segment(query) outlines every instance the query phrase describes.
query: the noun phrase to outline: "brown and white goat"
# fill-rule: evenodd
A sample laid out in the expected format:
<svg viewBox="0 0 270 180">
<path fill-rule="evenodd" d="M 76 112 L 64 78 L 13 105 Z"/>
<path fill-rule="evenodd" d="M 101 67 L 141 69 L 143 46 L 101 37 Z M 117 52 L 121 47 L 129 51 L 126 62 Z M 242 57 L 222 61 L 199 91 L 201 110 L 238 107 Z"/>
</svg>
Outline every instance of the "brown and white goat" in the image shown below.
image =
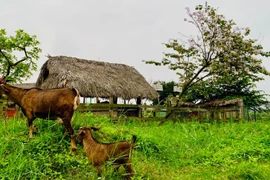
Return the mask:
<svg viewBox="0 0 270 180">
<path fill-rule="evenodd" d="M 135 145 L 136 139 L 136 138 L 135 134 L 132 138 L 132 139 L 131 143 L 125 141 L 121 141 L 116 143 L 101 143 L 99 142 L 93 137 L 91 129 L 95 130 L 99 130 L 99 128 L 91 127 L 82 127 L 79 129 L 78 136 L 78 141 L 83 143 L 89 163 L 94 165 L 94 167 L 96 167 L 98 171 L 98 175 L 101 176 L 102 166 L 106 161 L 112 160 L 113 164 L 113 165 L 117 165 L 117 170 L 121 164 L 125 167 L 125 168 L 129 178 L 134 175 L 132 168 L 131 161 L 131 153 Z"/>
<path fill-rule="evenodd" d="M 22 111 L 27 118 L 27 124 L 29 128 L 29 137 L 31 138 L 33 137 L 32 130 L 34 129 L 33 122 L 35 118 L 39 118 L 55 120 L 56 119 L 61 121 L 65 127 L 67 132 L 71 135 L 71 152 L 76 150 L 76 146 L 75 142 L 74 131 L 72 127 L 72 117 L 80 102 L 80 95 L 77 89 L 61 88 L 42 90 L 37 88 L 25 89 L 20 88 L 7 84 L 5 78 L 0 78 L 0 85 L 7 97 L 19 106 L 21 107 Z"/>
</svg>

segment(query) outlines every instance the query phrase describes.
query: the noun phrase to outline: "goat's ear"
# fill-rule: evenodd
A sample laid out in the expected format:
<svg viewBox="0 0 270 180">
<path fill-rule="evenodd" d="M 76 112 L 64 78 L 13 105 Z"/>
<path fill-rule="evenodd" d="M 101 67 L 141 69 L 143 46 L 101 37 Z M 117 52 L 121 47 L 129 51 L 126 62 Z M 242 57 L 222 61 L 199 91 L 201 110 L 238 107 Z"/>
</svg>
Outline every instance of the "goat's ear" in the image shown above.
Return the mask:
<svg viewBox="0 0 270 180">
<path fill-rule="evenodd" d="M 85 136 L 85 131 L 81 131 L 77 134 L 80 136 Z"/>
<path fill-rule="evenodd" d="M 5 92 L 9 92 L 9 89 L 5 88 L 6 87 L 2 84 L 0 84 L 0 86 L 3 90 Z"/>
<path fill-rule="evenodd" d="M 7 80 L 3 77 L 1 77 L 0 80 L 0 84 L 6 84 Z"/>
<path fill-rule="evenodd" d="M 81 128 L 80 127 L 78 134 L 79 135 L 84 135 L 85 133 L 85 131 Z"/>
</svg>

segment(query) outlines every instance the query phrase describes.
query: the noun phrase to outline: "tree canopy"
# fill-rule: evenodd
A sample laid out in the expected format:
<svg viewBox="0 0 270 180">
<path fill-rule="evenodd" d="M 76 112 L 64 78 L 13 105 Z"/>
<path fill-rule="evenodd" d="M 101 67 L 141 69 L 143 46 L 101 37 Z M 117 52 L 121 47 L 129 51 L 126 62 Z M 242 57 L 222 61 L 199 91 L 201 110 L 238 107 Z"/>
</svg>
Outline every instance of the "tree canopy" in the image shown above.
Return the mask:
<svg viewBox="0 0 270 180">
<path fill-rule="evenodd" d="M 39 58 L 39 54 L 41 50 L 38 46 L 40 43 L 35 35 L 30 35 L 22 30 L 20 29 L 16 31 L 14 36 L 8 36 L 5 29 L 0 29 L 0 76 L 3 77 L 12 82 L 21 82 L 22 80 L 30 78 L 33 75 L 32 70 L 37 71 L 37 66 L 36 62 Z"/>
<path fill-rule="evenodd" d="M 249 27 L 239 28 L 233 20 L 226 20 L 225 16 L 217 13 L 217 9 L 210 6 L 206 2 L 205 6 L 199 5 L 192 11 L 186 7 L 188 18 L 183 19 L 198 30 L 197 36 L 185 36 L 186 39 L 173 39 L 164 45 L 172 51 L 163 54 L 166 55 L 161 62 L 150 60 L 145 63 L 160 66 L 168 66 L 171 70 L 175 71 L 179 77 L 181 92 L 179 96 L 182 100 L 191 101 L 197 100 L 206 101 L 235 96 L 240 96 L 245 98 L 252 94 L 262 102 L 265 100 L 260 91 L 254 90 L 256 82 L 264 80 L 263 75 L 269 76 L 270 74 L 262 64 L 262 57 L 269 57 L 270 53 L 263 51 L 263 47 L 258 43 L 258 39 L 250 39 L 249 36 L 251 31 Z"/>
<path fill-rule="evenodd" d="M 163 91 L 162 89 L 162 91 L 158 91 L 159 95 L 159 100 L 155 99 L 154 101 L 153 99 L 153 105 L 164 105 L 166 102 L 166 98 L 170 95 L 175 95 L 178 93 L 174 92 L 174 86 L 177 84 L 173 81 L 170 82 L 158 81 L 153 84 L 158 83 L 160 83 L 162 86 Z"/>
</svg>

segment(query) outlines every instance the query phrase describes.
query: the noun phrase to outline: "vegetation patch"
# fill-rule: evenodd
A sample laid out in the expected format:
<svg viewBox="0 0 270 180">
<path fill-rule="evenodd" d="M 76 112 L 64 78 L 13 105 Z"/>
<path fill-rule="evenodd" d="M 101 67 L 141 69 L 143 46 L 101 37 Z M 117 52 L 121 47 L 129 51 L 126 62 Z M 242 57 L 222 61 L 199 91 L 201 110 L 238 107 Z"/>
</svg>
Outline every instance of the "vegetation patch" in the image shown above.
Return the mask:
<svg viewBox="0 0 270 180">
<path fill-rule="evenodd" d="M 90 113 L 76 113 L 73 121 L 73 125 L 76 132 L 82 126 L 94 126 L 101 127 L 100 131 L 94 132 L 95 138 L 102 142 L 115 142 L 121 140 L 131 141 L 132 134 L 138 137 L 132 160 L 135 173 L 134 179 L 267 179 L 270 175 L 268 170 L 270 166 L 270 136 L 269 121 L 265 120 L 254 122 L 248 122 L 244 121 L 236 123 L 229 122 L 207 123 L 190 122 L 182 123 L 174 123 L 169 121 L 160 126 L 158 121 L 150 121 L 146 123 L 137 119 L 130 119 L 123 121 L 113 122 L 106 117 L 97 117 Z M 68 135 L 64 135 L 65 128 L 56 121 L 50 121 L 38 119 L 33 123 L 39 128 L 33 139 L 29 139 L 27 126 L 25 124 L 25 119 L 12 118 L 4 120 L 3 117 L 0 122 L 0 177 L 3 179 L 97 179 L 96 169 L 89 165 L 82 145 L 77 142 L 77 151 L 73 154 L 69 153 L 70 144 Z M 123 167 L 118 174 L 108 165 L 103 174 L 106 179 L 114 179 L 121 178 L 124 173 Z"/>
</svg>

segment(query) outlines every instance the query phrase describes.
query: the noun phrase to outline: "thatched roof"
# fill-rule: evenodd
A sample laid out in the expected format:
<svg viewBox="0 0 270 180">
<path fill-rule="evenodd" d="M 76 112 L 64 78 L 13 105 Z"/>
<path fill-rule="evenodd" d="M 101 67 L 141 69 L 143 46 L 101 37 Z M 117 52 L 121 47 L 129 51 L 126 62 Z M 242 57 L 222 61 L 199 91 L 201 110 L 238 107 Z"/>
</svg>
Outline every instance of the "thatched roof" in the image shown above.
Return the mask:
<svg viewBox="0 0 270 180">
<path fill-rule="evenodd" d="M 210 108 L 215 107 L 215 108 L 219 107 L 223 107 L 227 106 L 243 104 L 243 99 L 239 98 L 234 99 L 230 100 L 216 100 L 208 102 L 196 104 L 192 102 L 190 102 L 178 101 L 180 100 L 176 97 L 171 97 L 170 99 L 171 103 L 176 105 L 176 103 L 178 107 L 195 107 L 206 108 Z"/>
<path fill-rule="evenodd" d="M 243 103 L 243 99 L 239 98 L 235 98 L 237 99 L 227 100 L 218 100 L 205 103 L 201 104 L 201 107 L 222 107 L 230 105 L 238 105 Z"/>
<path fill-rule="evenodd" d="M 35 85 L 37 84 L 33 83 L 22 83 L 20 84 L 14 84 L 14 86 L 25 89 L 28 89 L 35 88 Z"/>
<path fill-rule="evenodd" d="M 136 69 L 128 65 L 112 63 L 97 61 L 81 59 L 73 57 L 59 56 L 52 57 L 50 55 L 49 58 L 43 65 L 36 83 L 36 86 L 43 89 L 65 87 L 74 87 L 78 89 L 83 97 L 121 97 L 125 99 L 129 99 L 141 97 L 142 98 L 154 99 L 158 97 L 158 94 L 155 90 Z"/>
</svg>

